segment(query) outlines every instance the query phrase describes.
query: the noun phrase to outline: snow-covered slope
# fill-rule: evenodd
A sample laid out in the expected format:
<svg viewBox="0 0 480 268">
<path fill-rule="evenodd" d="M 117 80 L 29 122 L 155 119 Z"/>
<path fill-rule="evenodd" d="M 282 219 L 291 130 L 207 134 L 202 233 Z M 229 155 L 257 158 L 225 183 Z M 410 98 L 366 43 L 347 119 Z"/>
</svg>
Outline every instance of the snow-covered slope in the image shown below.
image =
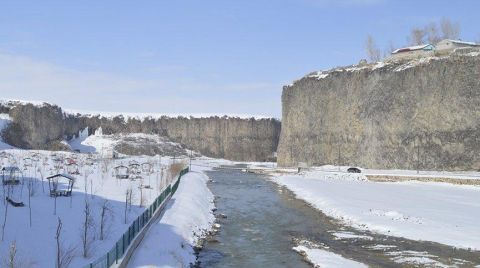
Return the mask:
<svg viewBox="0 0 480 268">
<path fill-rule="evenodd" d="M 122 154 L 131 155 L 157 155 L 180 156 L 199 155 L 198 153 L 190 151 L 180 144 L 170 141 L 168 138 L 153 134 L 136 133 L 126 134 L 103 135 L 101 132 L 101 128 L 97 130 L 95 134 L 88 136 L 88 128 L 80 132 L 78 136 L 68 141 L 68 143 L 72 149 L 84 153 L 98 153 L 105 156 L 107 155 L 111 155 L 114 151 Z"/>
<path fill-rule="evenodd" d="M 210 230 L 215 218 L 214 217 L 212 211 L 214 207 L 213 200 L 213 195 L 207 187 L 208 178 L 205 174 L 197 172 L 191 172 L 182 177 L 182 180 L 177 191 L 170 201 L 165 210 L 163 217 L 156 223 L 151 228 L 140 245 L 136 250 L 130 262 L 128 267 L 189 267 L 189 263 L 195 263 L 195 258 L 193 248 L 196 244 L 199 236 Z"/>
</svg>

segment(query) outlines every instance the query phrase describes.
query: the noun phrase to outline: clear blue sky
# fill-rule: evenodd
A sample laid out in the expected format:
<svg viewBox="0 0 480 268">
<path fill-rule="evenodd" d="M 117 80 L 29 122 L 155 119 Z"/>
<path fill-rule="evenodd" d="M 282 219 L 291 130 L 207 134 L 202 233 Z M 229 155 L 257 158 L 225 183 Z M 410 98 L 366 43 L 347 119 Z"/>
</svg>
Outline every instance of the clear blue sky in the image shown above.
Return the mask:
<svg viewBox="0 0 480 268">
<path fill-rule="evenodd" d="M 391 39 L 396 46 L 404 45 L 410 28 L 446 17 L 461 24 L 463 40 L 480 40 L 480 0 L 463 1 L 323 0 L 259 0 L 119 1 L 16 1 L 3 1 L 0 5 L 0 97 L 7 98 L 50 101 L 65 107 L 84 110 L 129 112 L 253 114 L 281 117 L 281 87 L 312 71 L 356 63 L 365 56 L 364 45 L 367 34 L 371 33 L 381 48 L 386 48 Z"/>
</svg>

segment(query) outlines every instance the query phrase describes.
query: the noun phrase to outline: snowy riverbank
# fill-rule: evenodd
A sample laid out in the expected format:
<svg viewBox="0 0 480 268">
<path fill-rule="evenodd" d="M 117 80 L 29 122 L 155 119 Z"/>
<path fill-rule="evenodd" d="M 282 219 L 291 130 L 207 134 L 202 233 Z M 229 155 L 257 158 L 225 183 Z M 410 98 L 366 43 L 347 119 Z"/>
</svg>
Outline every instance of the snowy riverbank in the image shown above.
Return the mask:
<svg viewBox="0 0 480 268">
<path fill-rule="evenodd" d="M 163 215 L 151 228 L 140 245 L 136 250 L 129 263 L 129 267 L 188 267 L 189 263 L 195 263 L 194 248 L 199 238 L 209 231 L 215 219 L 212 210 L 214 208 L 213 199 L 213 195 L 207 187 L 208 178 L 205 174 L 198 172 L 191 172 L 182 177 L 182 180 L 177 191 L 168 204 Z"/>
<path fill-rule="evenodd" d="M 455 185 L 443 183 L 404 182 L 392 183 L 383 183 L 367 181 L 358 174 L 337 174 L 330 172 L 315 171 L 307 172 L 302 175 L 285 175 L 277 176 L 273 180 L 293 191 L 297 197 L 306 201 L 329 216 L 333 217 L 357 228 L 370 230 L 375 232 L 417 240 L 431 241 L 462 248 L 480 249 L 480 230 L 477 225 L 480 220 L 480 187 Z"/>
</svg>

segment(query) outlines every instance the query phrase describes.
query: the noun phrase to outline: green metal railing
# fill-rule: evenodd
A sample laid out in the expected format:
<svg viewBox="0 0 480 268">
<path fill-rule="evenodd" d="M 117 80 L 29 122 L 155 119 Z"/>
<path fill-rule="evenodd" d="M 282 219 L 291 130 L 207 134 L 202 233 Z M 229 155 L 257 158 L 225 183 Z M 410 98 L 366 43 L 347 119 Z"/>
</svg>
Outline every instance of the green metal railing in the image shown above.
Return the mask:
<svg viewBox="0 0 480 268">
<path fill-rule="evenodd" d="M 163 203 L 170 194 L 173 195 L 176 191 L 179 185 L 182 176 L 189 172 L 189 168 L 187 167 L 181 171 L 176 181 L 173 185 L 169 185 L 141 215 L 131 224 L 127 230 L 122 236 L 115 244 L 110 251 L 93 262 L 83 267 L 86 268 L 108 268 L 115 264 L 119 262 L 126 252 L 128 248 L 134 240 L 138 234 L 145 226 L 150 220 L 157 210 Z"/>
</svg>

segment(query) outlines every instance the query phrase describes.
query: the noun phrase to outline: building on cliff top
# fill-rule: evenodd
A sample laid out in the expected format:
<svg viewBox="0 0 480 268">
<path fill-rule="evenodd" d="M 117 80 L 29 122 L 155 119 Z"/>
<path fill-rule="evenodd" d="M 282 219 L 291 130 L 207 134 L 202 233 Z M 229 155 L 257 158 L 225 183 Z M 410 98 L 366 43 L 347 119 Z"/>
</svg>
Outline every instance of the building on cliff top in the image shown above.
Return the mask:
<svg viewBox="0 0 480 268">
<path fill-rule="evenodd" d="M 455 51 L 456 49 L 475 48 L 480 48 L 480 46 L 473 42 L 469 42 L 458 40 L 445 39 L 437 43 L 436 45 L 428 44 L 406 47 L 397 49 L 391 52 L 391 56 L 386 60 L 410 60 L 427 57 L 445 55 Z"/>
<path fill-rule="evenodd" d="M 435 50 L 437 54 L 447 54 L 453 51 L 458 48 L 473 48 L 480 47 L 479 45 L 473 42 L 469 42 L 458 40 L 457 40 L 446 39 L 441 41 L 435 46 Z"/>
<path fill-rule="evenodd" d="M 400 48 L 395 50 L 391 53 L 391 57 L 388 59 L 395 60 L 406 60 L 415 59 L 423 57 L 434 56 L 435 46 L 431 44 L 426 44 L 422 45 L 415 46 Z"/>
</svg>

